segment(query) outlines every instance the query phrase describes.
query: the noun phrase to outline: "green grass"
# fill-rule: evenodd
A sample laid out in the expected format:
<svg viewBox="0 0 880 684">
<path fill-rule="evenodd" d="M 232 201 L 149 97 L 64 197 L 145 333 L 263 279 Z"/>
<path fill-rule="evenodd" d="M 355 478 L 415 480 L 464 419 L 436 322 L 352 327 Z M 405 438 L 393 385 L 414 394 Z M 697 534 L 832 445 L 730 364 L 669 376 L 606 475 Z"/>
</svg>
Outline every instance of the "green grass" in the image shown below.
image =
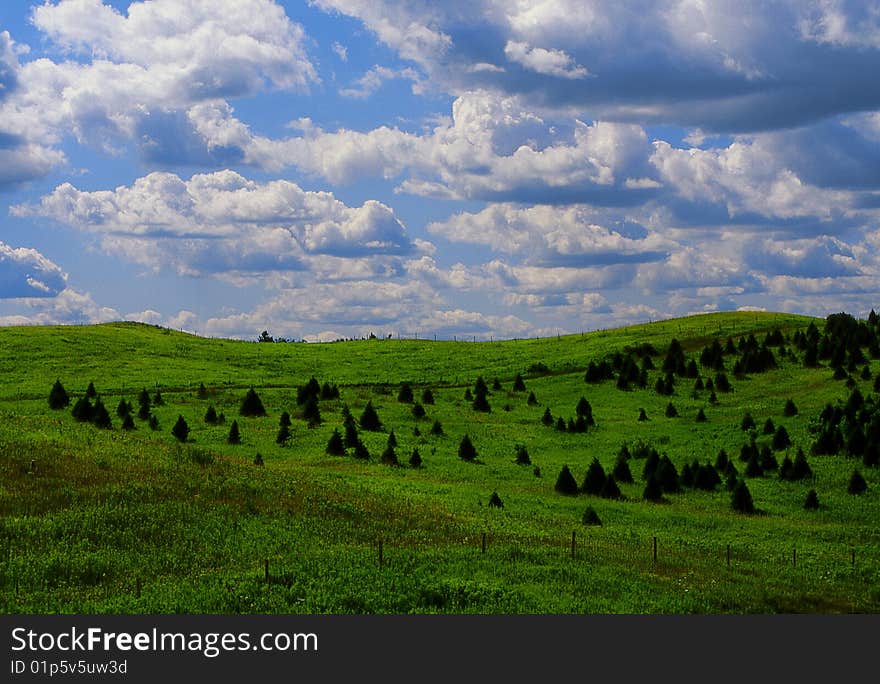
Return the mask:
<svg viewBox="0 0 880 684">
<path fill-rule="evenodd" d="M 759 513 L 748 517 L 731 511 L 728 491 L 672 493 L 662 505 L 642 501 L 641 460 L 629 462 L 636 482 L 620 485 L 625 501 L 562 496 L 552 491 L 557 474 L 568 463 L 579 483 L 594 456 L 610 471 L 622 442 L 643 439 L 669 455 L 678 467 L 695 459 L 712 461 L 724 447 L 742 473 L 740 419 L 748 409 L 760 427 L 768 416 L 788 429 L 794 446 L 810 451 L 810 423 L 826 403 L 844 399 L 849 392 L 827 367 L 810 370 L 786 358 L 779 370 L 734 380 L 734 391 L 710 406 L 707 391 L 692 395 L 692 381 L 678 380 L 674 397 L 662 397 L 652 390 L 659 371 L 650 372 L 648 390 L 619 391 L 612 380 L 590 386 L 582 380 L 587 363 L 630 345 L 651 342 L 662 353 L 675 336 L 691 355 L 714 338 L 806 327 L 812 319 L 782 314 L 725 313 L 565 337 L 488 343 L 379 340 L 325 344 L 266 344 L 204 339 L 140 324 L 0 329 L 0 612 L 282 612 L 286 613 L 393 612 L 687 613 L 698 612 L 876 612 L 880 606 L 880 476 L 845 457 L 809 457 L 815 480 L 785 484 L 774 473 L 747 481 Z M 372 400 L 387 432 L 361 434 L 373 457 L 367 462 L 323 454 L 344 403 L 356 418 Z M 115 423 L 109 432 L 73 420 L 69 410 L 50 411 L 45 397 L 57 377 L 75 397 L 93 380 Z M 160 431 L 136 419 L 137 430 L 124 433 L 114 412 L 120 397 L 134 403 L 141 388 L 160 389 L 167 404 L 155 409 Z M 320 402 L 324 424 L 311 430 L 300 417 L 295 390 L 311 376 L 340 385 L 341 399 Z M 539 423 L 545 408 L 568 419 L 581 395 L 589 399 L 598 425 L 584 434 L 560 433 Z M 419 421 L 395 398 L 401 381 L 412 382 L 417 401 L 424 387 L 433 388 L 436 402 Z M 504 386 L 490 395 L 491 413 L 475 413 L 462 396 L 479 374 Z M 377 462 L 392 427 L 398 439 L 397 456 L 405 466 L 414 447 L 420 449 L 424 468 L 391 468 Z M 251 385 L 258 390 L 269 416 L 241 419 L 237 407 Z M 293 415 L 292 440 L 285 448 L 275 444 L 279 416 L 285 409 Z M 851 497 L 845 487 L 856 465 L 868 480 L 868 493 Z M 177 444 L 169 430 L 181 414 L 192 429 L 188 444 Z M 476 464 L 457 458 L 462 435 L 469 434 L 479 453 Z M 516 444 L 524 444 L 542 476 L 514 463 Z M 209 404 L 226 414 L 226 425 L 210 427 L 202 421 Z M 817 490 L 823 508 L 811 513 L 801 507 L 808 488 Z M 232 446 L 225 441 L 232 419 L 239 421 L 243 444 Z M 604 524 L 585 528 L 580 517 L 589 504 Z M 518 371 L 526 378 L 526 393 L 509 391 Z M 795 418 L 782 416 L 788 397 L 801 409 Z M 536 362 L 548 366 L 551 374 L 534 376 L 526 371 Z M 446 437 L 427 434 L 435 418 L 443 423 Z M 502 497 L 503 510 L 486 506 L 493 490 Z M 539 406 L 526 406 L 527 391 L 535 391 Z M 670 399 L 681 417 L 663 416 Z M 200 382 L 209 389 L 208 399 L 196 398 Z M 693 421 L 701 407 L 709 421 Z M 866 397 L 873 383 L 859 381 Z M 641 407 L 650 421 L 636 422 Z M 252 465 L 258 451 L 266 465 Z"/>
</svg>

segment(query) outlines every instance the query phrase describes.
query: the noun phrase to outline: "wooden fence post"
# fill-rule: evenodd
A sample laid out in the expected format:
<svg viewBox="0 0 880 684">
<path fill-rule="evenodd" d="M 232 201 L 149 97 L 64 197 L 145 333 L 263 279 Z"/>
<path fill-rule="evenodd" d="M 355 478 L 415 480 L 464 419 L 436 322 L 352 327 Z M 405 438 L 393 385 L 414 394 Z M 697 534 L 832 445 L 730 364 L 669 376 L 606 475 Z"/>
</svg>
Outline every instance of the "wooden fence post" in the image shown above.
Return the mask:
<svg viewBox="0 0 880 684">
<path fill-rule="evenodd" d="M 379 539 L 378 544 L 378 559 L 379 567 L 383 567 L 384 562 L 383 553 L 383 544 L 382 539 Z"/>
<path fill-rule="evenodd" d="M 573 560 L 575 558 L 576 544 L 576 531 L 572 531 L 571 540 L 571 556 Z"/>
<path fill-rule="evenodd" d="M 482 533 L 481 542 L 481 552 L 484 553 L 486 552 L 486 533 L 484 532 Z"/>
<path fill-rule="evenodd" d="M 797 553 L 796 546 L 793 550 L 792 558 L 793 562 L 793 567 L 797 567 Z"/>
<path fill-rule="evenodd" d="M 726 549 L 726 561 L 727 567 L 730 567 L 731 557 L 731 548 L 729 543 L 728 542 Z"/>
<path fill-rule="evenodd" d="M 656 564 L 657 560 L 657 538 L 655 535 L 653 538 L 653 564 Z"/>
</svg>

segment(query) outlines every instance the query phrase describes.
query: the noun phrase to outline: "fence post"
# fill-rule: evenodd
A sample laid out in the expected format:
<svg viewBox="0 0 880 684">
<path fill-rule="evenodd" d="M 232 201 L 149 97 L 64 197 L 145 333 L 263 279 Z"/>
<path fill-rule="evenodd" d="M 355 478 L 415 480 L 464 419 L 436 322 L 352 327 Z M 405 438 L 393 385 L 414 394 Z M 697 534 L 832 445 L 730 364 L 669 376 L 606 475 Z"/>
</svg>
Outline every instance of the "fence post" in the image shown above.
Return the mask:
<svg viewBox="0 0 880 684">
<path fill-rule="evenodd" d="M 484 532 L 482 533 L 481 542 L 481 552 L 484 553 L 486 552 L 486 533 Z"/>
<path fill-rule="evenodd" d="M 571 556 L 573 560 L 575 558 L 576 544 L 576 531 L 572 531 L 571 540 Z"/>
<path fill-rule="evenodd" d="M 854 548 L 851 551 L 851 564 L 853 567 L 855 566 L 856 552 Z"/>
<path fill-rule="evenodd" d="M 379 539 L 378 544 L 378 559 L 379 567 L 383 567 L 384 560 L 383 555 L 383 544 L 382 539 Z"/>
<path fill-rule="evenodd" d="M 657 560 L 657 538 L 655 535 L 653 538 L 653 564 L 656 564 Z"/>
<path fill-rule="evenodd" d="M 729 542 L 726 547 L 726 561 L 727 567 L 730 567 L 731 557 L 731 548 Z"/>
<path fill-rule="evenodd" d="M 793 560 L 793 567 L 797 567 L 797 553 L 796 546 L 793 550 L 792 558 Z"/>
</svg>

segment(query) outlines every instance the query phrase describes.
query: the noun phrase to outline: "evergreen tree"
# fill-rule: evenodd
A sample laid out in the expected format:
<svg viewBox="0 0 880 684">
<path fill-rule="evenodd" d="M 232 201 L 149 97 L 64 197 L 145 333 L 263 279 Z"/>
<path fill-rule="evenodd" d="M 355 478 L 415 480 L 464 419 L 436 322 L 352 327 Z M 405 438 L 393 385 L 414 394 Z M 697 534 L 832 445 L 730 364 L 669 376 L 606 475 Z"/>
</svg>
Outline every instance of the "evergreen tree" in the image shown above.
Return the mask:
<svg viewBox="0 0 880 684">
<path fill-rule="evenodd" d="M 94 383 L 90 381 L 85 394 L 89 399 L 93 399 L 97 396 L 97 392 Z"/>
<path fill-rule="evenodd" d="M 489 499 L 488 504 L 489 507 L 502 508 L 504 507 L 504 505 L 497 492 L 498 491 L 493 491 Z"/>
<path fill-rule="evenodd" d="M 100 398 L 97 398 L 91 416 L 91 422 L 97 427 L 104 429 L 108 429 L 112 427 L 112 423 L 110 415 Z"/>
<path fill-rule="evenodd" d="M 51 389 L 48 398 L 49 407 L 53 410 L 59 410 L 67 407 L 70 403 L 70 398 L 60 381 L 57 378 Z"/>
<path fill-rule="evenodd" d="M 292 423 L 291 416 L 287 411 L 283 411 L 279 418 L 279 427 L 291 427 Z"/>
<path fill-rule="evenodd" d="M 413 417 L 419 420 L 425 417 L 426 413 L 424 408 L 421 403 L 415 402 L 413 405 L 411 413 L 412 413 Z"/>
<path fill-rule="evenodd" d="M 485 382 L 482 376 L 478 376 L 474 388 L 474 396 L 482 394 L 484 395 L 488 395 L 488 387 Z"/>
<path fill-rule="evenodd" d="M 523 379 L 521 374 L 517 373 L 513 384 L 513 388 L 512 388 L 514 392 L 522 392 L 526 390 L 526 386 Z"/>
<path fill-rule="evenodd" d="M 812 470 L 807 461 L 803 450 L 799 448 L 793 463 L 792 474 L 792 478 L 796 480 L 805 479 L 809 479 L 813 477 Z"/>
<path fill-rule="evenodd" d="M 556 427 L 557 431 L 565 432 L 567 429 L 567 424 L 563 417 L 559 416 L 556 422 Z"/>
<path fill-rule="evenodd" d="M 436 436 L 442 436 L 445 434 L 441 424 L 439 420 L 435 420 L 430 431 L 430 434 Z"/>
<path fill-rule="evenodd" d="M 603 468 L 597 458 L 593 458 L 591 463 L 587 470 L 581 487 L 581 491 L 586 494 L 598 495 L 601 491 L 607 477 Z"/>
<path fill-rule="evenodd" d="M 712 390 L 708 398 L 708 402 L 712 405 L 717 405 L 718 401 L 717 396 L 714 390 Z"/>
<path fill-rule="evenodd" d="M 587 426 L 591 426 L 595 425 L 591 403 L 583 397 L 581 397 L 576 407 L 576 415 L 585 419 Z"/>
<path fill-rule="evenodd" d="M 676 408 L 672 402 L 669 402 L 666 407 L 665 413 L 666 417 L 670 418 L 674 418 L 678 416 L 678 413 Z"/>
<path fill-rule="evenodd" d="M 217 415 L 216 410 L 213 405 L 210 405 L 206 411 L 204 419 L 205 423 L 212 425 L 216 425 L 218 419 Z"/>
<path fill-rule="evenodd" d="M 594 509 L 591 506 L 587 507 L 582 516 L 582 524 L 586 526 L 601 526 L 602 524 L 600 519 L 598 515 Z"/>
<path fill-rule="evenodd" d="M 787 448 L 792 444 L 788 432 L 784 426 L 780 425 L 777 428 L 772 441 L 772 446 L 773 450 L 779 451 Z"/>
<path fill-rule="evenodd" d="M 759 462 L 758 455 L 753 453 L 748 462 L 745 471 L 746 477 L 759 477 L 763 476 L 763 470 Z"/>
<path fill-rule="evenodd" d="M 521 465 L 527 465 L 531 464 L 530 456 L 526 447 L 520 444 L 515 446 L 515 460 L 516 464 Z"/>
<path fill-rule="evenodd" d="M 694 486 L 694 472 L 690 464 L 685 463 L 685 464 L 682 468 L 680 475 L 680 482 L 683 487 L 690 488 Z"/>
<path fill-rule="evenodd" d="M 409 463 L 412 468 L 420 468 L 422 464 L 422 459 L 418 449 L 414 448 L 410 457 Z"/>
<path fill-rule="evenodd" d="M 130 431 L 135 429 L 135 424 L 131 414 L 126 414 L 123 419 L 122 426 L 121 424 L 122 429 L 126 431 Z"/>
<path fill-rule="evenodd" d="M 370 459 L 370 454 L 367 448 L 362 441 L 358 439 L 353 452 L 354 457 L 359 459 L 366 460 Z"/>
<path fill-rule="evenodd" d="M 132 407 L 124 398 L 119 401 L 116 409 L 116 413 L 119 418 L 123 418 L 131 413 Z"/>
<path fill-rule="evenodd" d="M 703 408 L 700 408 L 697 413 L 696 418 L 696 422 L 706 422 L 707 420 L 706 416 L 704 412 Z"/>
<path fill-rule="evenodd" d="M 769 446 L 765 444 L 762 447 L 760 453 L 760 461 L 761 469 L 765 471 L 772 470 L 776 470 L 778 467 L 778 462 L 774 456 L 772 451 Z"/>
<path fill-rule="evenodd" d="M 705 386 L 703 380 L 701 376 L 698 376 L 694 384 L 694 391 L 696 392 L 704 390 Z"/>
<path fill-rule="evenodd" d="M 241 443 L 241 440 L 239 428 L 237 420 L 233 420 L 227 438 L 227 443 L 233 445 L 237 445 Z"/>
<path fill-rule="evenodd" d="M 276 438 L 276 444 L 281 446 L 285 446 L 292 437 L 290 427 L 286 425 L 280 425 Z"/>
<path fill-rule="evenodd" d="M 138 418 L 142 420 L 148 420 L 150 417 L 150 409 L 151 401 L 147 391 L 144 387 L 138 397 L 139 408 L 138 413 Z"/>
<path fill-rule="evenodd" d="M 668 456 L 664 455 L 659 461 L 656 472 L 656 477 L 663 491 L 672 493 L 680 491 L 680 481 L 677 469 Z"/>
<path fill-rule="evenodd" d="M 313 428 L 323 423 L 318 401 L 315 397 L 310 396 L 305 403 L 303 407 L 303 418 L 307 421 L 308 427 Z"/>
<path fill-rule="evenodd" d="M 857 469 L 853 471 L 847 489 L 848 493 L 854 495 L 859 495 L 863 493 L 867 490 L 867 484 L 864 478 Z"/>
<path fill-rule="evenodd" d="M 647 481 L 651 476 L 655 475 L 660 462 L 660 457 L 658 452 L 654 449 L 650 449 L 650 452 L 646 458 L 644 466 L 643 466 L 642 479 Z"/>
<path fill-rule="evenodd" d="M 257 417 L 266 415 L 266 411 L 260 398 L 255 391 L 251 386 L 241 404 L 239 414 L 243 416 Z"/>
<path fill-rule="evenodd" d="M 648 418 L 646 412 L 644 408 L 640 408 L 639 411 L 638 421 L 643 422 L 648 421 Z"/>
<path fill-rule="evenodd" d="M 793 464 L 790 458 L 786 455 L 779 467 L 779 480 L 794 480 L 793 473 Z"/>
<path fill-rule="evenodd" d="M 203 382 L 201 382 L 197 391 L 197 398 L 203 400 L 208 398 L 208 391 Z"/>
<path fill-rule="evenodd" d="M 576 482 L 567 465 L 564 465 L 561 470 L 558 477 L 554 488 L 556 492 L 566 495 L 576 495 L 578 492 L 578 487 Z"/>
<path fill-rule="evenodd" d="M 492 388 L 493 391 L 500 391 L 503 389 L 501 383 L 498 378 L 494 378 L 496 379 L 493 379 Z"/>
<path fill-rule="evenodd" d="M 728 455 L 724 449 L 722 448 L 719 452 L 716 458 L 715 467 L 717 471 L 722 472 L 726 472 L 728 467 L 729 459 Z"/>
<path fill-rule="evenodd" d="M 422 393 L 421 398 L 422 403 L 426 405 L 433 405 L 435 402 L 433 394 L 430 388 L 425 388 Z"/>
<path fill-rule="evenodd" d="M 803 506 L 803 508 L 807 510 L 817 510 L 820 506 L 817 494 L 815 489 L 810 489 L 807 494 Z"/>
<path fill-rule="evenodd" d="M 344 456 L 346 452 L 344 442 L 339 430 L 334 428 L 333 432 L 326 445 L 325 452 L 330 455 Z"/>
<path fill-rule="evenodd" d="M 150 415 L 148 419 L 148 424 L 151 430 L 158 431 L 160 427 L 158 419 L 155 415 Z"/>
<path fill-rule="evenodd" d="M 716 486 L 721 484 L 721 479 L 716 469 L 711 464 L 707 463 L 699 466 L 694 475 L 694 486 L 704 491 L 714 491 Z"/>
<path fill-rule="evenodd" d="M 617 482 L 632 483 L 633 481 L 633 477 L 626 457 L 622 455 L 618 455 L 612 474 Z"/>
<path fill-rule="evenodd" d="M 254 459 L 253 464 L 253 465 L 258 466 L 262 466 L 264 465 L 264 461 L 262 456 L 260 452 L 257 452 Z"/>
<path fill-rule="evenodd" d="M 533 391 L 531 391 L 527 399 L 527 405 L 532 406 L 534 406 L 538 404 L 538 402 L 535 395 Z"/>
<path fill-rule="evenodd" d="M 393 429 L 392 429 L 389 434 L 388 439 L 388 444 L 393 447 L 396 447 L 398 444 L 396 436 Z"/>
<path fill-rule="evenodd" d="M 470 388 L 466 388 L 465 392 L 463 397 L 465 401 L 472 402 L 473 400 L 473 395 L 471 392 Z"/>
<path fill-rule="evenodd" d="M 663 491 L 658 480 L 653 473 L 647 480 L 645 488 L 643 492 L 643 499 L 653 502 L 660 502 L 663 498 Z"/>
<path fill-rule="evenodd" d="M 466 433 L 459 444 L 458 454 L 460 458 L 466 461 L 474 461 L 477 456 L 477 452 L 468 435 Z"/>
<path fill-rule="evenodd" d="M 400 387 L 397 398 L 399 403 L 411 403 L 414 401 L 414 397 L 412 389 L 409 383 L 403 382 Z"/>
<path fill-rule="evenodd" d="M 472 406 L 475 411 L 484 412 L 490 412 L 491 408 L 489 403 L 485 394 L 481 393 L 476 393 L 473 401 Z"/>
<path fill-rule="evenodd" d="M 185 419 L 182 415 L 179 415 L 177 420 L 171 431 L 173 436 L 181 442 L 186 442 L 189 434 L 190 430 Z"/>
<path fill-rule="evenodd" d="M 785 403 L 783 413 L 784 416 L 788 417 L 792 417 L 798 414 L 798 408 L 790 397 Z"/>
<path fill-rule="evenodd" d="M 542 423 L 546 426 L 551 426 L 554 424 L 554 420 L 550 411 L 549 407 L 547 407 L 542 417 Z"/>
<path fill-rule="evenodd" d="M 599 497 L 607 499 L 612 499 L 616 500 L 621 498 L 621 492 L 617 484 L 613 475 L 609 475 L 606 479 L 599 493 Z"/>
<path fill-rule="evenodd" d="M 382 424 L 370 400 L 367 404 L 360 418 L 359 422 L 361 429 L 369 431 L 377 432 L 382 430 Z"/>
<path fill-rule="evenodd" d="M 390 440 L 387 445 L 380 458 L 380 462 L 385 465 L 398 466 L 399 462 L 396 454 L 395 449 Z"/>
<path fill-rule="evenodd" d="M 344 417 L 343 427 L 345 432 L 344 445 L 348 448 L 355 447 L 359 439 L 359 437 L 354 419 L 349 412 Z"/>
<path fill-rule="evenodd" d="M 763 427 L 763 434 L 770 435 L 774 433 L 776 429 L 772 418 L 768 418 Z"/>
<path fill-rule="evenodd" d="M 160 390 L 157 389 L 153 399 L 153 404 L 156 406 L 161 406 L 165 403 Z"/>
<path fill-rule="evenodd" d="M 749 490 L 744 480 L 738 479 L 733 490 L 731 500 L 731 505 L 734 511 L 744 513 L 750 514 L 755 512 L 753 500 Z"/>
</svg>

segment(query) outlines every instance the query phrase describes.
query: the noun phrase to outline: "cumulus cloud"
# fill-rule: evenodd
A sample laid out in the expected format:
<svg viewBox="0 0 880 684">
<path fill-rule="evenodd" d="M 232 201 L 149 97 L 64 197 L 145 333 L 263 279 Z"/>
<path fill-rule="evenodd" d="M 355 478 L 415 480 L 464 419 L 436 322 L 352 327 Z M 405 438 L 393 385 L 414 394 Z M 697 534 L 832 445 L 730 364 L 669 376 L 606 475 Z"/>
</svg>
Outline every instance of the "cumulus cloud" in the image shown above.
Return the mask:
<svg viewBox="0 0 880 684">
<path fill-rule="evenodd" d="M 345 97 L 357 99 L 364 99 L 369 97 L 379 90 L 386 81 L 397 79 L 404 79 L 412 81 L 414 92 L 419 90 L 418 83 L 419 77 L 416 71 L 410 68 L 400 69 L 393 69 L 379 65 L 375 65 L 358 79 L 352 87 L 339 89 L 339 94 Z"/>
<path fill-rule="evenodd" d="M 119 320 L 119 314 L 115 309 L 98 305 L 89 293 L 84 293 L 68 287 L 51 297 L 38 298 L 30 297 L 24 299 L 0 301 L 0 325 L 49 325 L 101 323 Z"/>
<path fill-rule="evenodd" d="M 318 255 L 362 257 L 373 255 L 408 254 L 416 249 L 390 207 L 371 199 L 359 207 L 348 207 L 328 192 L 306 192 L 290 181 L 255 182 L 229 170 L 207 174 L 196 174 L 187 181 L 174 174 L 155 172 L 111 191 L 84 192 L 65 182 L 35 205 L 20 205 L 12 209 L 17 216 L 41 216 L 98 235 L 105 250 L 156 268 L 171 266 L 180 273 L 199 274 L 232 271 L 255 272 L 305 270 L 308 257 Z"/>
<path fill-rule="evenodd" d="M 304 49 L 305 35 L 301 26 L 291 22 L 274 0 L 252 0 L 221 2 L 198 0 L 182 4 L 169 0 L 131 3 L 125 16 L 98 0 L 63 0 L 34 7 L 31 20 L 70 60 L 56 62 L 44 57 L 19 64 L 12 58 L 9 33 L 0 34 L 0 119 L 4 132 L 22 139 L 18 158 L 7 160 L 0 183 L 33 178 L 65 160 L 57 146 L 71 133 L 79 142 L 114 154 L 131 141 L 139 141 L 148 158 L 192 163 L 199 150 L 195 148 L 186 159 L 169 154 L 184 139 L 192 146 L 191 131 L 166 125 L 171 121 L 188 122 L 180 115 L 196 103 L 250 95 L 269 88 L 305 89 L 319 78 Z M 164 140 L 166 130 L 173 140 Z"/>
<path fill-rule="evenodd" d="M 0 299 L 21 298 L 49 298 L 54 297 L 67 288 L 67 276 L 60 267 L 36 250 L 29 248 L 14 248 L 4 242 L 0 242 Z"/>
<path fill-rule="evenodd" d="M 588 70 L 582 66 L 575 65 L 573 59 L 562 50 L 531 47 L 528 43 L 509 40 L 504 47 L 504 54 L 512 62 L 518 63 L 524 67 L 540 74 L 568 79 L 582 79 L 588 75 Z"/>
</svg>

